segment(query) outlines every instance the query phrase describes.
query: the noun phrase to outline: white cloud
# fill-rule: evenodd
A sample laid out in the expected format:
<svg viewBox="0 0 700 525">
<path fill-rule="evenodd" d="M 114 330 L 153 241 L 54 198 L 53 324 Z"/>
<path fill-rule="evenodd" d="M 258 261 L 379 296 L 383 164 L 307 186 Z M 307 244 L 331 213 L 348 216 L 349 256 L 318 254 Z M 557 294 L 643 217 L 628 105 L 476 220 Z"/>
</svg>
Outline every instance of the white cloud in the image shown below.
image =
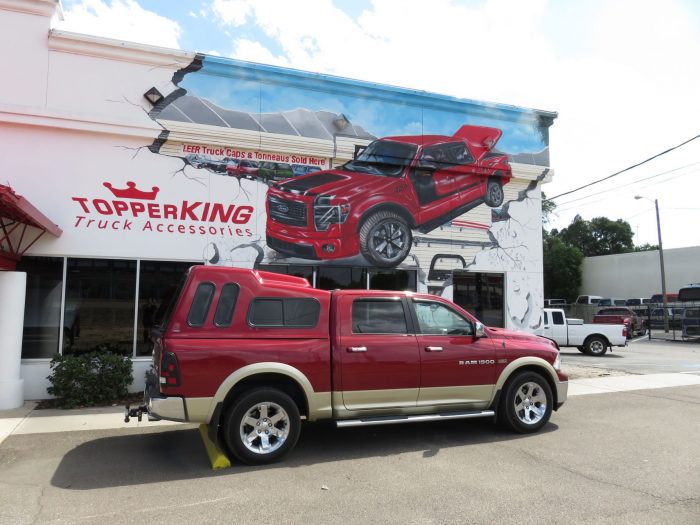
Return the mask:
<svg viewBox="0 0 700 525">
<path fill-rule="evenodd" d="M 234 57 L 470 98 L 558 111 L 560 115 L 551 129 L 552 165 L 556 172 L 554 182 L 544 188 L 550 196 L 610 174 L 697 134 L 700 117 L 700 68 L 695 67 L 700 51 L 697 23 L 681 0 L 669 0 L 661 5 L 652 1 L 620 0 L 590 3 L 573 7 L 546 1 L 488 0 L 469 7 L 450 0 L 377 0 L 355 20 L 326 0 L 310 0 L 302 4 L 283 0 L 215 0 L 214 11 L 224 24 L 239 26 L 247 22 L 255 24 L 283 49 L 278 57 L 259 44 L 233 35 Z M 608 194 L 601 205 L 570 207 L 556 226 L 565 226 L 577 211 L 587 218 L 600 214 L 619 219 L 640 212 L 640 201 L 633 201 L 634 187 Z M 700 193 L 700 179 L 687 177 L 679 196 L 677 188 L 681 183 L 658 184 L 646 190 L 677 206 L 696 206 L 692 196 Z M 612 181 L 618 185 L 685 164 L 688 153 L 682 151 Z M 700 244 L 700 231 L 690 238 L 680 213 L 668 212 L 669 246 Z M 654 242 L 655 223 L 642 214 L 637 242 Z M 601 184 L 590 192 L 606 188 Z"/>
<path fill-rule="evenodd" d="M 180 27 L 178 23 L 151 11 L 144 10 L 135 0 L 113 0 L 108 3 L 101 0 L 83 0 L 64 11 L 64 20 L 56 25 L 58 29 L 80 33 L 98 35 L 104 37 L 171 48 L 179 48 Z"/>
</svg>

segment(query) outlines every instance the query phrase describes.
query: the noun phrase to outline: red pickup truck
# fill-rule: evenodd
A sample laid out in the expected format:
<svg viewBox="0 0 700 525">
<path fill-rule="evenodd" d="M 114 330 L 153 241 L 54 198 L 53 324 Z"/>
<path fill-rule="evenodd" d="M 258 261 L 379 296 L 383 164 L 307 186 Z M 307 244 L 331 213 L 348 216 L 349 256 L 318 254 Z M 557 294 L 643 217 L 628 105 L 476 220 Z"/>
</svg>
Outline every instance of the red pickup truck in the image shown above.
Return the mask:
<svg viewBox="0 0 700 525">
<path fill-rule="evenodd" d="M 412 242 L 412 230 L 427 233 L 483 203 L 490 207 L 499 207 L 504 199 L 504 185 L 511 181 L 512 173 L 506 154 L 491 151 L 503 132 L 499 129 L 464 125 L 453 136 L 427 135 L 386 137 L 372 142 L 351 161 L 336 169 L 317 172 L 272 185 L 267 192 L 267 246 L 287 256 L 321 260 L 354 256 L 360 253 L 375 267 L 392 267 L 400 264 L 409 253 Z"/>
<path fill-rule="evenodd" d="M 636 335 L 645 335 L 647 329 L 645 321 L 636 314 L 631 308 L 625 307 L 612 307 L 600 309 L 591 321 L 595 324 L 608 324 L 625 325 L 629 339 Z"/>
<path fill-rule="evenodd" d="M 261 465 L 278 459 L 296 444 L 303 420 L 333 419 L 339 427 L 483 417 L 497 418 L 514 431 L 524 433 L 538 431 L 567 398 L 568 378 L 561 370 L 557 344 L 538 336 L 485 327 L 463 309 L 439 297 L 417 293 L 364 290 L 326 291 L 312 288 L 303 278 L 246 269 L 198 266 L 191 267 L 154 337 L 154 382 L 146 386 L 146 404 L 137 411 L 148 412 L 150 418 L 209 424 L 209 436 L 242 462 Z M 127 417 L 141 414 L 127 408 Z"/>
</svg>

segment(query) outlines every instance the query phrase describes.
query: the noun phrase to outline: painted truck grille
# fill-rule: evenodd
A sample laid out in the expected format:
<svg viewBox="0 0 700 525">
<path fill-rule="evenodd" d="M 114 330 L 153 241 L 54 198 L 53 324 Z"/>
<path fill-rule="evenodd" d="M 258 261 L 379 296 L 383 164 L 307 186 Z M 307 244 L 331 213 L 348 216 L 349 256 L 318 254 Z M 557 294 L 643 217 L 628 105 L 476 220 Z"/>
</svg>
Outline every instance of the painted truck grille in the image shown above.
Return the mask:
<svg viewBox="0 0 700 525">
<path fill-rule="evenodd" d="M 285 200 L 271 196 L 268 197 L 269 213 L 270 217 L 276 221 L 286 224 L 296 226 L 303 227 L 307 227 L 307 209 L 305 204 L 294 201 Z"/>
</svg>

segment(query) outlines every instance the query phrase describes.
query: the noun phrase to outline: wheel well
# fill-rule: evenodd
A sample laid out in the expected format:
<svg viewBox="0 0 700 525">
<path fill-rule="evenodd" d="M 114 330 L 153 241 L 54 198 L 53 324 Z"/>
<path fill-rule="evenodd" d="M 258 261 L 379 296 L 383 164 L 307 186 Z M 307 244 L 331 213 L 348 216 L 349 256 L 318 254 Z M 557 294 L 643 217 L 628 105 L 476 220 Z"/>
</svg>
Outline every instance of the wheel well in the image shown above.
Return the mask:
<svg viewBox="0 0 700 525">
<path fill-rule="evenodd" d="M 262 387 L 278 389 L 290 396 L 297 406 L 301 415 L 308 416 L 308 402 L 301 386 L 293 379 L 286 375 L 273 373 L 263 373 L 250 376 L 238 382 L 228 393 L 224 401 L 222 416 L 228 409 L 235 399 L 244 393 L 253 389 Z"/>
<path fill-rule="evenodd" d="M 553 409 L 558 405 L 558 399 L 556 385 L 551 376 L 546 369 L 536 365 L 525 365 L 513 371 L 503 385 L 502 390 L 505 390 L 513 377 L 519 373 L 526 371 L 535 373 L 543 377 L 549 385 L 553 398 Z"/>
<path fill-rule="evenodd" d="M 605 335 L 601 334 L 589 334 L 584 341 L 584 347 L 587 346 L 591 338 L 596 337 L 602 339 L 606 346 L 606 347 L 610 347 L 611 346 L 609 341 Z"/>
<path fill-rule="evenodd" d="M 413 230 L 416 226 L 414 218 L 404 207 L 394 203 L 384 203 L 375 206 L 365 211 L 357 225 L 357 231 L 359 232 L 365 220 L 371 215 L 377 212 L 384 211 L 392 211 L 398 214 L 405 219 L 411 228 Z"/>
</svg>

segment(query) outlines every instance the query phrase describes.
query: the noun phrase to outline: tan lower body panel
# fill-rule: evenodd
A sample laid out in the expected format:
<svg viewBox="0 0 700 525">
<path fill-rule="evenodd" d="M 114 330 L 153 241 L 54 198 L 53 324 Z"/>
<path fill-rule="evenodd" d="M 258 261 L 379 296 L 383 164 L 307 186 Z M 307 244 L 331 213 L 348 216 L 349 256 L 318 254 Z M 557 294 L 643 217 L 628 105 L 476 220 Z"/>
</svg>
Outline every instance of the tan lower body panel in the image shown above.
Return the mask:
<svg viewBox="0 0 700 525">
<path fill-rule="evenodd" d="M 427 406 L 447 404 L 449 405 L 458 404 L 474 404 L 487 403 L 492 397 L 494 390 L 494 385 L 476 385 L 472 386 L 461 386 L 421 388 L 418 400 L 418 406 Z"/>
</svg>

